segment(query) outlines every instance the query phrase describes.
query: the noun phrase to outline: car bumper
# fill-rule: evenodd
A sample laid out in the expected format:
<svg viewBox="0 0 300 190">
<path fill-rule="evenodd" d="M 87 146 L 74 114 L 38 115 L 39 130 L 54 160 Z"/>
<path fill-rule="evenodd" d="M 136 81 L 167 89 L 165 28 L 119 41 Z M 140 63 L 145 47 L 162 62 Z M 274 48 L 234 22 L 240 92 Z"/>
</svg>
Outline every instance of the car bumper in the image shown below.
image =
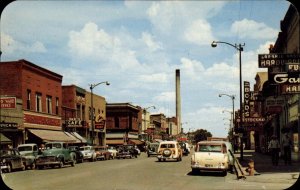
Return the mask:
<svg viewBox="0 0 300 190">
<path fill-rule="evenodd" d="M 168 157 L 161 155 L 157 155 L 157 158 L 160 159 L 164 159 L 169 160 L 178 159 L 178 157 L 172 155 Z"/>
<path fill-rule="evenodd" d="M 229 167 L 223 166 L 219 166 L 205 165 L 201 165 L 195 164 L 190 166 L 192 167 L 190 168 L 195 169 L 201 170 L 214 171 L 227 171 L 227 168 Z"/>
</svg>

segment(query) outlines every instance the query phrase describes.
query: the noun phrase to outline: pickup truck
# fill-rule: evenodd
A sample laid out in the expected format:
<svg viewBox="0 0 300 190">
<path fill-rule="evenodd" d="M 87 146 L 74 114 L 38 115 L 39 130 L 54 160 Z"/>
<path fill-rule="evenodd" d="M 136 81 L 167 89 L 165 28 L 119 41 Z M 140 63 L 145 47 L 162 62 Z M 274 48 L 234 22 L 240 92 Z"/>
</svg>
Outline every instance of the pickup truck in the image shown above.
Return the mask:
<svg viewBox="0 0 300 190">
<path fill-rule="evenodd" d="M 75 159 L 70 153 L 71 153 L 71 150 L 68 149 L 66 144 L 63 142 L 50 142 L 45 144 L 45 148 L 36 158 L 36 167 L 39 169 L 41 169 L 45 167 L 45 166 L 49 166 L 53 168 L 56 166 L 58 166 L 60 168 L 62 168 L 65 164 L 69 164 L 74 167 L 76 162 Z"/>
</svg>

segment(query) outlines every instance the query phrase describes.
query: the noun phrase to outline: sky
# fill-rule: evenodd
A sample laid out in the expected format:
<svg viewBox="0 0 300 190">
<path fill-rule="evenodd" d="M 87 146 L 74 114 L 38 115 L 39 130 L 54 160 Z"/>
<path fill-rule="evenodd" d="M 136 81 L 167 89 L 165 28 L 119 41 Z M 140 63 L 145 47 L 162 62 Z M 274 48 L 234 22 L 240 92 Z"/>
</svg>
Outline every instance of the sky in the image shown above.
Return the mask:
<svg viewBox="0 0 300 190">
<path fill-rule="evenodd" d="M 280 28 L 280 21 L 283 20 L 290 3 L 284 0 L 219 1 L 98 1 L 28 1 L 24 0 L 10 3 L 2 12 L 0 21 L 2 61 L 13 61 L 24 59 L 57 73 L 63 76 L 63 85 L 69 85 L 74 84 L 89 91 L 89 85 L 109 80 L 110 86 L 100 85 L 94 88 L 93 92 L 104 97 L 108 103 L 114 103 L 127 102 L 144 108 L 156 106 L 148 110 L 152 114 L 162 113 L 169 117 L 176 116 L 175 95 L 175 70 L 180 68 L 181 102 L 182 126 L 185 132 L 205 129 L 217 137 L 226 137 L 229 130 L 232 106 L 232 100 L 227 96 L 219 97 L 219 94 L 235 95 L 235 110 L 239 109 L 239 54 L 235 48 L 225 44 L 220 44 L 215 48 L 211 48 L 212 41 L 222 41 L 234 44 L 245 44 L 242 54 L 242 81 L 249 81 L 252 91 L 256 73 L 266 71 L 258 68 L 258 54 L 268 53 L 269 44 L 275 44 Z"/>
</svg>

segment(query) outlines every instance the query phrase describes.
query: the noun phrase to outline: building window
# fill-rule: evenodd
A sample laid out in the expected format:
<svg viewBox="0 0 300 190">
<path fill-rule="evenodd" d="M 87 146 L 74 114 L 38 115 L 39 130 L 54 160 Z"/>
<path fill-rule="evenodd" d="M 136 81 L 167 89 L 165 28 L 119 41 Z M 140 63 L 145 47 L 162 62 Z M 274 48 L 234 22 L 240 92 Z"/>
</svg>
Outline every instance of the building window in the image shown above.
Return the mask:
<svg viewBox="0 0 300 190">
<path fill-rule="evenodd" d="M 52 97 L 51 96 L 47 96 L 46 99 L 46 103 L 47 113 L 52 114 Z"/>
<path fill-rule="evenodd" d="M 36 93 L 36 111 L 38 112 L 42 112 L 42 94 L 40 93 Z"/>
<path fill-rule="evenodd" d="M 55 103 L 56 107 L 56 115 L 60 114 L 59 113 L 59 98 L 56 98 L 56 105 Z"/>
<path fill-rule="evenodd" d="M 31 90 L 27 89 L 27 109 L 30 110 L 31 108 L 31 100 L 30 102 L 31 98 Z"/>
</svg>

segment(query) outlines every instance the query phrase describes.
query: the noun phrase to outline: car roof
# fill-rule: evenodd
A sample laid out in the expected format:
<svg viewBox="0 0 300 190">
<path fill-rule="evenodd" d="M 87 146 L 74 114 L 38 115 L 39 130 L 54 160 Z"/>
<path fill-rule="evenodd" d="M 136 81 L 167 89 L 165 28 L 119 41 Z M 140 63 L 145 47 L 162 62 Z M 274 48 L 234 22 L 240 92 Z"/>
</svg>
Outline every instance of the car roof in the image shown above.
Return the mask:
<svg viewBox="0 0 300 190">
<path fill-rule="evenodd" d="M 196 144 L 226 144 L 226 142 L 224 141 L 201 141 Z"/>
<path fill-rule="evenodd" d="M 170 144 L 179 143 L 176 141 L 164 141 L 160 142 L 160 144 Z"/>
<path fill-rule="evenodd" d="M 36 145 L 37 147 L 37 144 L 33 143 L 24 143 L 26 144 L 22 144 L 18 145 L 18 147 L 27 146 L 32 146 Z"/>
</svg>

